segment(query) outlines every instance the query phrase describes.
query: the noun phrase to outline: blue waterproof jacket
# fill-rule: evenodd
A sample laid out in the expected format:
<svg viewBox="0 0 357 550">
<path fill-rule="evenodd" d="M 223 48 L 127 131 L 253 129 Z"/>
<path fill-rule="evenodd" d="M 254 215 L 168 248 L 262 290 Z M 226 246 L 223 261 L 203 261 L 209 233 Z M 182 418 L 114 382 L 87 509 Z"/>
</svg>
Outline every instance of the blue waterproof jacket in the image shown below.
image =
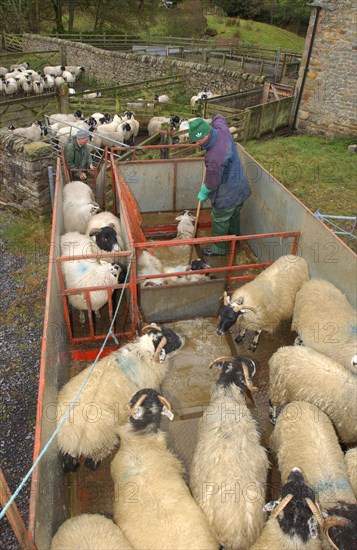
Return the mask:
<svg viewBox="0 0 357 550">
<path fill-rule="evenodd" d="M 206 187 L 212 191 L 210 197 L 212 206 L 217 210 L 223 210 L 232 208 L 242 203 L 250 196 L 251 192 L 243 167 L 240 161 L 236 145 L 230 133 L 227 123 L 222 115 L 216 115 L 212 118 L 210 138 L 201 148 L 206 151 L 205 155 L 206 175 L 205 181 Z"/>
</svg>

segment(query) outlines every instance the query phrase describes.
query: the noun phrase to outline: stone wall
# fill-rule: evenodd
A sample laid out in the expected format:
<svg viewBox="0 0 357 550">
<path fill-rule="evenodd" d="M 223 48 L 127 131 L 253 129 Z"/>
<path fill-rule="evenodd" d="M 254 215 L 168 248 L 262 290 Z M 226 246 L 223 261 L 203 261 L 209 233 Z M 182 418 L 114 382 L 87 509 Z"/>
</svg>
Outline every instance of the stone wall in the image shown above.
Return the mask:
<svg viewBox="0 0 357 550">
<path fill-rule="evenodd" d="M 160 56 L 152 56 L 145 54 L 117 52 L 102 50 L 86 44 L 29 34 L 25 34 L 23 40 L 23 51 L 37 51 L 53 49 L 61 49 L 65 64 L 83 66 L 87 77 L 94 79 L 99 83 L 109 85 L 122 84 L 176 74 L 185 74 L 187 91 L 195 94 L 206 85 L 215 93 L 222 94 L 234 91 L 245 91 L 261 85 L 265 77 L 203 64 L 183 61 Z"/>
<path fill-rule="evenodd" d="M 7 129 L 0 129 L 0 202 L 19 210 L 29 210 L 41 215 L 51 212 L 51 200 L 49 187 L 48 170 L 49 164 L 55 166 L 55 160 L 52 148 L 49 144 L 42 142 L 30 142 L 26 139 L 15 135 Z"/>
<path fill-rule="evenodd" d="M 356 40 L 357 36 L 355 19 L 356 11 L 354 0 L 320 0 L 317 5 L 324 6 L 320 13 L 309 66 L 297 119 L 297 129 L 302 132 L 330 137 L 337 137 L 350 136 L 356 134 L 357 76 L 355 63 L 357 46 Z M 299 91 L 304 72 L 317 9 L 313 6 L 297 87 Z"/>
</svg>

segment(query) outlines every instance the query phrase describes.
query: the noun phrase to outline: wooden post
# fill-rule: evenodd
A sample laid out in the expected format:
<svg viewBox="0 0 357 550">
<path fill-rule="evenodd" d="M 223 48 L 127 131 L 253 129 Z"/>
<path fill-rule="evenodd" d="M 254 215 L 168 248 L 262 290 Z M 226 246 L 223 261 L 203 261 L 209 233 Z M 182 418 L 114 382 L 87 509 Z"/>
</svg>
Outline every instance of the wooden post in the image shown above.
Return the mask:
<svg viewBox="0 0 357 550">
<path fill-rule="evenodd" d="M 251 109 L 248 109 L 244 112 L 247 112 L 247 116 L 245 120 L 244 138 L 243 143 L 247 143 L 246 142 L 249 138 L 250 123 L 251 117 L 251 113 L 252 113 Z"/>
<path fill-rule="evenodd" d="M 26 528 L 15 502 L 13 502 L 7 510 L 6 515 L 10 524 L 19 543 L 21 550 L 37 550 L 36 546 L 32 540 Z M 11 493 L 5 479 L 3 472 L 0 467 L 0 503 L 3 509 L 11 497 Z"/>
<path fill-rule="evenodd" d="M 278 100 L 274 103 L 276 103 L 276 107 L 274 112 L 272 128 L 272 133 L 275 133 L 276 128 L 277 124 L 280 107 L 281 100 Z"/>
<path fill-rule="evenodd" d="M 68 88 L 67 84 L 61 84 L 58 90 L 59 99 L 60 105 L 60 112 L 66 114 L 70 113 L 69 112 L 69 95 Z"/>
</svg>

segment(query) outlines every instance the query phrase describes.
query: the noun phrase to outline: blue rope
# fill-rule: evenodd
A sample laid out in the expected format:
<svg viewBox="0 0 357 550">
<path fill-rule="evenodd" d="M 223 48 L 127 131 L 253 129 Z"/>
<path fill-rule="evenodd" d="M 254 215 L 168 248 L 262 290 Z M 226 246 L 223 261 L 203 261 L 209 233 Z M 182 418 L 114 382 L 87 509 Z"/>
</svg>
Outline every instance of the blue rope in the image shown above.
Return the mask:
<svg viewBox="0 0 357 550">
<path fill-rule="evenodd" d="M 104 341 L 92 366 L 82 385 L 79 389 L 67 412 L 64 416 L 59 424 L 33 464 L 3 509 L 0 513 L 0 520 L 3 519 L 7 511 L 23 488 L 27 482 L 40 461 L 49 448 L 61 427 L 62 426 L 72 410 L 77 400 L 95 367 L 104 349 L 109 337 L 113 335 L 113 328 L 119 309 L 125 288 L 123 286 L 119 300 L 109 329 Z M 124 282 L 124 286 L 126 284 L 130 271 L 131 265 L 134 255 L 134 250 L 129 258 L 129 264 Z"/>
</svg>

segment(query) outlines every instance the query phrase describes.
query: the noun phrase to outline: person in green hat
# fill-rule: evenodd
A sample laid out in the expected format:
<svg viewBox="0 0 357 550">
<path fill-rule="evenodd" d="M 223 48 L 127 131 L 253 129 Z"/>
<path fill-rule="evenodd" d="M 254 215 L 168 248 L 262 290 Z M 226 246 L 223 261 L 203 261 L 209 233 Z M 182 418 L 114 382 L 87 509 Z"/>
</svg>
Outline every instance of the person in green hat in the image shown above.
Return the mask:
<svg viewBox="0 0 357 550">
<path fill-rule="evenodd" d="M 236 145 L 231 135 L 226 121 L 222 115 L 214 115 L 210 125 L 204 118 L 195 118 L 189 122 L 189 139 L 205 151 L 205 158 L 206 174 L 205 181 L 197 197 L 202 203 L 210 197 L 212 208 L 212 236 L 240 235 L 240 211 L 245 200 L 250 196 L 251 192 L 243 167 L 240 161 Z M 227 243 L 213 243 L 212 248 L 203 248 L 202 253 L 207 256 L 219 256 L 227 253 Z"/>
<path fill-rule="evenodd" d="M 64 150 L 64 155 L 69 169 L 74 173 L 74 177 L 79 177 L 83 181 L 87 181 L 87 175 L 85 170 L 89 169 L 94 170 L 93 160 L 90 152 L 86 146 L 88 142 L 90 134 L 87 130 L 80 129 L 70 142 L 65 145 Z"/>
</svg>

